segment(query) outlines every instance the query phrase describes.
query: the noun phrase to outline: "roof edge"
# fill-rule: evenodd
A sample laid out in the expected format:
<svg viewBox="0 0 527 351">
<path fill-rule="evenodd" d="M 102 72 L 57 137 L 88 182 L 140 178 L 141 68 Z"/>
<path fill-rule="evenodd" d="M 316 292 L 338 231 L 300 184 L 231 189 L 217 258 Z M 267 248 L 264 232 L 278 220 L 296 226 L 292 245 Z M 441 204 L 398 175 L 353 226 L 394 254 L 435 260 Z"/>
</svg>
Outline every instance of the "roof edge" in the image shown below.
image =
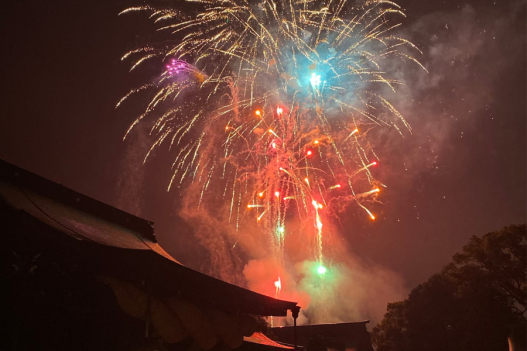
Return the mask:
<svg viewBox="0 0 527 351">
<path fill-rule="evenodd" d="M 152 242 L 157 243 L 157 239 L 154 232 L 153 222 L 141 218 L 80 193 L 43 177 L 12 164 L 4 160 L 0 159 L 0 179 L 42 195 L 89 214 L 99 217 L 128 229 L 136 232 Z"/>
</svg>

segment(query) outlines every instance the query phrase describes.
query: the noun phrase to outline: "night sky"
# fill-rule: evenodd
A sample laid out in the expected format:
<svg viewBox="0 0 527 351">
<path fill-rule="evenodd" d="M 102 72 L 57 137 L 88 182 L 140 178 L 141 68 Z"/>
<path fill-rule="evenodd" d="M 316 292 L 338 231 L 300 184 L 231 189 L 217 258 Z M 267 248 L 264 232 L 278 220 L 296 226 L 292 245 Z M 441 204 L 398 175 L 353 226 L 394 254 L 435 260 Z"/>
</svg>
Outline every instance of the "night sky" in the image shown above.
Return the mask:
<svg viewBox="0 0 527 351">
<path fill-rule="evenodd" d="M 394 145 L 390 139 L 381 148 L 381 154 L 393 154 L 377 177 L 389 186 L 381 199 L 385 205 L 375 207 L 379 219 L 373 223 L 354 207 L 341 222 L 345 238 L 344 245 L 366 261 L 384 266 L 400 274 L 409 290 L 442 268 L 472 235 L 480 235 L 526 220 L 526 1 L 442 1 L 400 0 L 399 4 L 406 10 L 403 33 L 424 51 L 420 59 L 431 73 L 427 74 L 409 72 L 405 96 L 394 102 L 412 124 L 414 133 Z M 160 73 L 160 67 L 147 65 L 136 74 L 128 74 L 129 66 L 120 61 L 120 56 L 149 36 L 153 26 L 140 15 L 116 16 L 120 11 L 138 3 L 131 1 L 48 1 L 6 0 L 2 4 L 0 50 L 2 93 L 0 97 L 0 158 L 92 197 L 154 221 L 160 244 L 183 264 L 199 269 L 207 251 L 193 240 L 192 228 L 177 216 L 179 190 L 166 193 L 172 154 L 162 148 L 143 167 L 142 159 L 150 140 L 139 133 L 130 139 L 122 140 L 127 127 L 140 111 L 141 101 L 122 109 L 113 109 L 120 98 L 132 88 Z"/>
</svg>

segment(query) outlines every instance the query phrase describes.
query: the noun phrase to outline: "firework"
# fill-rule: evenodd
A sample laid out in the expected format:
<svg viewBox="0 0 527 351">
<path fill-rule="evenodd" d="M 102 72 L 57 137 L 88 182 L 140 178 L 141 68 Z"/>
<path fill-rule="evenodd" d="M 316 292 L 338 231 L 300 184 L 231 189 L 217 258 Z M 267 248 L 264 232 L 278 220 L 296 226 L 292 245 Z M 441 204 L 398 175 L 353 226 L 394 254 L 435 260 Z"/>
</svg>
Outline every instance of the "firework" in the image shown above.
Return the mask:
<svg viewBox="0 0 527 351">
<path fill-rule="evenodd" d="M 276 286 L 275 297 L 278 298 L 279 293 L 281 290 L 281 280 L 279 276 L 278 279 L 278 280 L 274 282 L 275 288 Z"/>
<path fill-rule="evenodd" d="M 387 63 L 397 58 L 418 63 L 408 52 L 417 48 L 410 42 L 393 34 L 398 16 L 404 16 L 399 6 L 391 1 L 373 0 L 358 4 L 343 0 L 327 1 L 299 0 L 250 2 L 242 0 L 198 0 L 189 2 L 197 6 L 187 13 L 177 8 L 149 6 L 130 8 L 122 12 L 146 11 L 158 26 L 160 35 L 172 35 L 173 39 L 141 47 L 126 54 L 123 59 L 135 59 L 132 68 L 156 58 L 164 62 L 165 70 L 156 80 L 130 92 L 118 104 L 137 92 L 151 91 L 152 98 L 130 129 L 143 120 L 152 125 L 153 149 L 165 143 L 176 150 L 170 186 L 188 180 L 200 183 L 201 189 L 200 207 L 207 189 L 222 189 L 220 193 L 230 205 L 229 218 L 237 227 L 244 216 L 253 218 L 270 237 L 275 255 L 280 263 L 287 234 L 287 216 L 296 215 L 306 224 L 304 230 L 313 234 L 313 256 L 319 265 L 318 274 L 325 274 L 323 250 L 323 224 L 336 209 L 355 202 L 372 220 L 376 218 L 366 206 L 380 194 L 372 169 L 379 161 L 365 132 L 377 127 L 394 129 L 400 133 L 410 126 L 392 104 L 379 93 L 384 86 L 393 91 L 401 81 L 391 78 Z"/>
</svg>

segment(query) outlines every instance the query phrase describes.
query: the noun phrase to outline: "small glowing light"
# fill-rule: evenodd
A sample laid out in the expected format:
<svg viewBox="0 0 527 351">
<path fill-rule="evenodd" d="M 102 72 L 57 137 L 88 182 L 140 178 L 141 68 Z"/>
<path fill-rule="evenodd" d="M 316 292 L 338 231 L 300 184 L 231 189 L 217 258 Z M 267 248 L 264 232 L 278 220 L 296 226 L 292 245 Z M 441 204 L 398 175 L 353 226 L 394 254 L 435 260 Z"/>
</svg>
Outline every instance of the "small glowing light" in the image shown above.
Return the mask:
<svg viewBox="0 0 527 351">
<path fill-rule="evenodd" d="M 319 203 L 318 206 L 319 209 L 322 209 L 323 207 L 323 205 Z"/>
<path fill-rule="evenodd" d="M 312 73 L 310 80 L 311 85 L 315 88 L 316 88 L 320 85 L 321 81 L 321 76 L 316 74 L 317 73 Z"/>
<path fill-rule="evenodd" d="M 327 271 L 327 270 L 324 266 L 320 265 L 317 269 L 317 273 L 321 275 L 325 274 Z"/>
<path fill-rule="evenodd" d="M 280 197 L 280 192 L 279 191 L 275 191 L 274 195 L 277 197 Z"/>
<path fill-rule="evenodd" d="M 265 192 L 261 192 L 257 195 L 260 197 L 263 197 L 264 193 Z"/>
<path fill-rule="evenodd" d="M 358 128 L 357 128 L 351 132 L 346 139 L 346 140 L 355 134 L 359 132 Z"/>
<path fill-rule="evenodd" d="M 378 188 L 376 188 L 372 190 L 365 193 L 366 194 L 371 194 L 380 192 L 380 189 Z"/>
<path fill-rule="evenodd" d="M 260 110 L 256 110 L 255 113 L 256 116 L 261 116 L 261 111 Z"/>
<path fill-rule="evenodd" d="M 314 144 L 319 144 L 319 142 L 320 141 L 316 140 L 315 139 Z"/>
<path fill-rule="evenodd" d="M 259 217 L 257 217 L 257 221 L 260 221 L 263 216 L 267 211 L 266 209 L 265 211 L 261 213 Z"/>
<path fill-rule="evenodd" d="M 226 131 L 230 129 L 229 128 L 231 127 L 227 126 L 225 128 Z"/>
<path fill-rule="evenodd" d="M 278 280 L 274 282 L 275 287 L 279 290 L 281 290 L 281 280 L 279 276 L 278 279 Z"/>
<path fill-rule="evenodd" d="M 272 148 L 276 149 L 276 144 L 274 141 L 272 144 Z"/>
<path fill-rule="evenodd" d="M 276 111 L 278 116 L 281 116 L 283 113 L 283 109 L 279 106 L 278 106 Z"/>
<path fill-rule="evenodd" d="M 376 164 L 377 166 L 377 162 L 375 161 L 374 160 L 371 164 L 375 166 Z"/>
<path fill-rule="evenodd" d="M 309 181 L 307 177 L 303 180 L 309 185 Z"/>
<path fill-rule="evenodd" d="M 313 153 L 313 151 L 311 150 L 307 150 L 306 154 L 307 156 L 311 156 Z"/>
<path fill-rule="evenodd" d="M 282 235 L 284 233 L 285 229 L 282 225 L 280 228 L 279 226 L 279 231 Z"/>
<path fill-rule="evenodd" d="M 278 135 L 271 129 L 267 130 L 270 131 L 268 132 L 274 135 L 278 138 Z"/>
</svg>

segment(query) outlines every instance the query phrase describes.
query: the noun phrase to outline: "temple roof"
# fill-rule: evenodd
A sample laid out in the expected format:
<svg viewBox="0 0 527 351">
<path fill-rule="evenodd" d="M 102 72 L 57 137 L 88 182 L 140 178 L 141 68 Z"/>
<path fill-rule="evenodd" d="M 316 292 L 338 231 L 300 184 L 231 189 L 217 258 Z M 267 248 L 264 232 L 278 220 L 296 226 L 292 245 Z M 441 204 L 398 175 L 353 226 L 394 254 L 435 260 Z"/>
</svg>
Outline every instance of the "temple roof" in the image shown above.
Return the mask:
<svg viewBox="0 0 527 351">
<path fill-rule="evenodd" d="M 8 214 L 1 219 L 15 225 L 35 229 L 29 232 L 40 234 L 43 245 L 50 245 L 60 255 L 74 263 L 80 262 L 90 267 L 94 273 L 115 278 L 139 286 L 158 297 L 178 296 L 206 308 L 213 308 L 229 313 L 244 313 L 263 316 L 285 316 L 297 303 L 275 299 L 222 281 L 193 270 L 181 264 L 158 245 L 154 231 L 153 223 L 120 210 L 1 160 L 0 161 L 0 206 Z M 5 230 L 1 235 L 10 235 Z"/>
</svg>

